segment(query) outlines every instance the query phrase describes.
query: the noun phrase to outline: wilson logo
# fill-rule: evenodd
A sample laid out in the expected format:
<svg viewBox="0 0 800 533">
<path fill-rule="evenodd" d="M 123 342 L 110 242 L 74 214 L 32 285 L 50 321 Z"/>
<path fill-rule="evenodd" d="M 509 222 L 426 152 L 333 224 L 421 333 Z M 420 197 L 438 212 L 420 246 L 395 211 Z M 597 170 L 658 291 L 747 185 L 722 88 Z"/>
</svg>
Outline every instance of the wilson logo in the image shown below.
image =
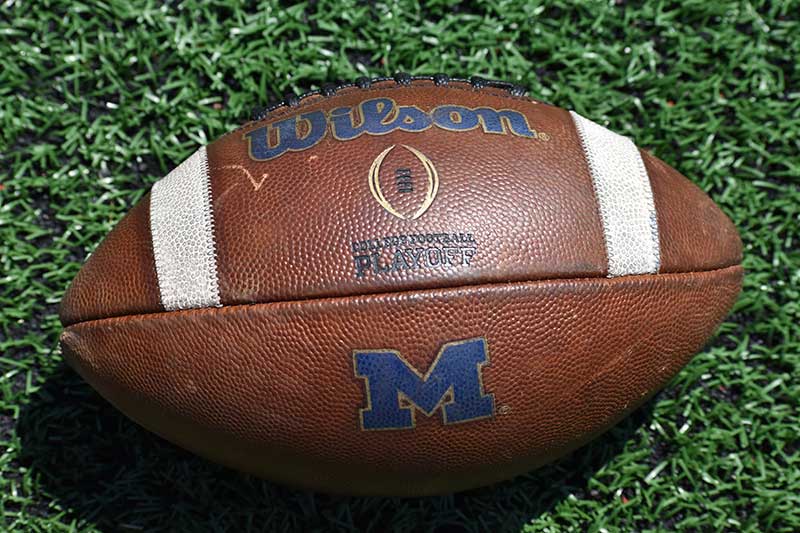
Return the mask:
<svg viewBox="0 0 800 533">
<path fill-rule="evenodd" d="M 484 393 L 482 379 L 482 369 L 489 361 L 486 340 L 481 338 L 446 343 L 428 370 L 424 375 L 406 361 L 399 352 L 390 350 L 358 350 L 353 353 L 356 376 L 364 379 L 366 392 L 366 407 L 359 410 L 361 429 L 366 430 L 396 430 L 414 428 L 416 410 L 420 411 L 428 417 L 441 409 L 442 423 L 447 424 L 463 423 L 494 416 L 494 395 Z"/>
<path fill-rule="evenodd" d="M 348 141 L 363 135 L 385 135 L 395 131 L 420 132 L 433 127 L 456 132 L 478 129 L 490 134 L 510 134 L 526 138 L 547 140 L 547 135 L 538 133 L 531 128 L 524 114 L 514 110 L 483 107 L 472 108 L 456 105 L 440 105 L 427 112 L 416 106 L 399 106 L 391 98 L 377 98 L 364 101 L 354 107 L 338 107 L 327 112 L 320 110 L 292 116 L 245 133 L 243 137 L 248 143 L 249 156 L 256 161 L 272 160 L 288 152 L 303 151 L 317 144 L 330 132 L 336 140 Z"/>
</svg>

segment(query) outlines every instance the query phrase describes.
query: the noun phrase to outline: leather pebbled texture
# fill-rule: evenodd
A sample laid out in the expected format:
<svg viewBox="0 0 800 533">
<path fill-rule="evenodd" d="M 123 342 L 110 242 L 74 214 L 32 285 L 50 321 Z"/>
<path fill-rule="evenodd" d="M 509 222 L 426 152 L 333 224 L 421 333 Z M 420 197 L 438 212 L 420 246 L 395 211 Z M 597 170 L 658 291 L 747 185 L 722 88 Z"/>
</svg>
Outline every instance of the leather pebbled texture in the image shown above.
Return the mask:
<svg viewBox="0 0 800 533">
<path fill-rule="evenodd" d="M 183 311 L 91 321 L 67 328 L 62 337 L 66 358 L 107 399 L 143 426 L 190 450 L 224 464 L 282 482 L 335 492 L 419 495 L 464 489 L 512 476 L 566 453 L 616 422 L 674 375 L 704 343 L 737 297 L 742 274 L 741 266 L 708 272 L 502 284 Z M 366 406 L 363 380 L 355 376 L 352 351 L 356 349 L 392 348 L 422 373 L 429 368 L 445 340 L 485 338 L 491 361 L 483 369 L 484 389 L 494 395 L 495 416 L 463 424 L 443 425 L 439 411 L 428 417 L 417 412 L 415 429 L 393 431 L 361 431 L 358 410 Z"/>
<path fill-rule="evenodd" d="M 76 276 L 61 302 L 59 313 L 62 324 L 67 325 L 93 318 L 101 318 L 114 315 L 146 313 L 161 309 L 149 222 L 150 216 L 150 192 L 114 227 L 92 254 Z"/>
<path fill-rule="evenodd" d="M 660 247 L 659 273 L 610 278 L 602 222 L 586 156 L 569 112 L 522 96 L 515 85 L 405 78 L 360 83 L 295 99 L 207 146 L 216 264 L 220 308 L 164 311 L 154 257 L 149 194 L 116 226 L 83 267 L 61 303 L 62 343 L 67 361 L 106 398 L 141 425 L 200 455 L 277 481 L 334 492 L 422 495 L 474 487 L 518 474 L 568 452 L 610 426 L 662 386 L 704 344 L 735 300 L 741 284 L 741 242 L 731 222 L 698 187 L 649 153 L 640 152 L 652 189 Z M 309 146 L 316 118 L 339 116 L 371 99 L 388 99 L 405 110 L 406 123 L 374 122 L 372 134 L 334 135 L 333 128 Z M 281 122 L 301 117 L 292 148 L 275 157 Z M 389 361 L 405 379 L 404 390 L 391 396 L 399 381 L 369 382 Z M 269 133 L 254 155 L 250 142 L 264 131 Z M 354 132 L 365 117 L 355 110 L 351 127 Z M 451 358 L 457 353 L 470 358 L 471 368 Z M 467 341 L 469 350 L 446 351 Z M 437 124 L 415 128 L 435 115 Z"/>
<path fill-rule="evenodd" d="M 349 86 L 330 97 L 315 95 L 228 134 L 208 146 L 220 302 L 224 305 L 254 303 L 508 281 L 607 276 L 608 264 L 600 216 L 588 165 L 572 120 L 566 111 L 491 87 L 482 90 L 461 82 L 442 86 L 426 80 L 402 86 L 390 81 L 371 84 L 367 90 Z M 533 139 L 510 134 L 484 133 L 481 128 L 456 132 L 433 127 L 421 132 L 395 131 L 385 135 L 365 135 L 343 142 L 329 134 L 313 147 L 261 162 L 250 159 L 245 134 L 293 115 L 354 106 L 370 98 L 390 98 L 398 105 L 416 106 L 426 111 L 443 104 L 517 111 L 540 136 Z M 661 272 L 708 270 L 740 263 L 741 245 L 734 226 L 704 193 L 671 168 L 644 151 L 643 157 L 652 182 L 662 251 Z M 158 286 L 154 268 L 140 263 L 153 254 L 151 239 L 131 239 L 129 232 L 112 232 L 84 268 L 62 304 L 63 323 L 163 310 L 158 297 L 142 299 L 141 283 Z M 415 147 L 428 157 L 439 173 L 438 194 L 422 217 L 404 221 L 388 212 L 370 194 L 369 169 L 376 157 L 391 145 Z M 358 276 L 354 257 L 372 251 L 353 252 L 353 246 L 390 237 L 438 234 L 471 234 L 477 250 L 468 267 L 400 269 L 394 272 Z M 137 264 L 135 274 L 111 273 L 107 267 L 106 249 L 112 250 L 114 263 Z M 391 185 L 395 168 L 420 165 L 410 160 L 395 160 L 384 165 L 383 183 Z M 149 221 L 140 216 L 135 219 L 137 235 L 149 232 Z M 382 264 L 391 263 L 395 248 L 380 251 Z M 431 245 L 414 243 L 399 247 L 426 251 Z M 406 157 L 408 152 L 398 147 L 388 158 Z M 415 170 L 417 187 L 423 187 L 422 170 Z"/>
<path fill-rule="evenodd" d="M 313 100 L 292 110 L 293 114 L 356 106 L 367 98 L 389 97 L 399 106 L 416 105 L 424 111 L 449 102 L 472 108 L 481 106 L 525 112 L 531 127 L 549 136 L 549 141 L 486 133 L 478 129 L 454 133 L 434 127 L 422 132 L 395 131 L 385 136 L 364 135 L 344 143 L 328 135 L 312 149 L 289 153 L 265 163 L 252 163 L 243 144 L 243 134 L 253 130 L 253 125 L 222 138 L 209 147 L 217 234 L 221 298 L 224 304 L 240 304 L 493 282 L 579 276 L 604 276 L 607 269 L 602 230 L 591 181 L 570 116 L 563 110 L 506 94 L 498 96 L 469 88 L 425 86 L 372 86 L 369 90 L 347 89 L 330 99 Z M 436 234 L 440 233 L 472 234 L 478 248 L 469 267 L 411 269 L 376 275 L 356 276 L 352 244 L 391 236 Z M 404 221 L 388 213 L 370 194 L 368 175 L 372 161 L 390 145 L 416 147 L 432 161 L 439 174 L 438 195 L 422 217 Z M 266 181 L 257 191 L 250 178 Z M 407 248 L 429 248 L 426 244 Z"/>
</svg>

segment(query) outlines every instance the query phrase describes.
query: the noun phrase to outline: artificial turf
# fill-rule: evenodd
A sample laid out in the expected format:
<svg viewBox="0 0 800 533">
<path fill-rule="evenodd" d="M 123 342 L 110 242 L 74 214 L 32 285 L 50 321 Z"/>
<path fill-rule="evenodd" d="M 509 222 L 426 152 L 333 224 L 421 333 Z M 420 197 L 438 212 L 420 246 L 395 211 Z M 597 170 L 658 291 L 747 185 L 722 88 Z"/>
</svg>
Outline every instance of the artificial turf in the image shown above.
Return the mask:
<svg viewBox="0 0 800 533">
<path fill-rule="evenodd" d="M 0 9 L 0 531 L 240 531 L 259 530 L 484 531 L 800 531 L 800 305 L 800 71 L 800 2 L 542 2 L 526 0 L 474 2 L 394 2 L 316 1 L 290 6 L 261 1 L 240 6 L 231 0 L 168 2 L 3 0 Z M 286 94 L 361 75 L 388 75 L 401 70 L 417 74 L 479 75 L 522 83 L 534 97 L 574 110 L 634 139 L 702 186 L 734 220 L 744 240 L 746 277 L 741 297 L 717 336 L 655 399 L 600 439 L 555 464 L 496 486 L 445 497 L 418 499 L 345 498 L 292 490 L 248 477 L 198 459 L 139 428 L 112 408 L 63 364 L 58 345 L 57 303 L 84 258 L 150 185 L 199 147 L 246 120 L 253 108 Z"/>
</svg>

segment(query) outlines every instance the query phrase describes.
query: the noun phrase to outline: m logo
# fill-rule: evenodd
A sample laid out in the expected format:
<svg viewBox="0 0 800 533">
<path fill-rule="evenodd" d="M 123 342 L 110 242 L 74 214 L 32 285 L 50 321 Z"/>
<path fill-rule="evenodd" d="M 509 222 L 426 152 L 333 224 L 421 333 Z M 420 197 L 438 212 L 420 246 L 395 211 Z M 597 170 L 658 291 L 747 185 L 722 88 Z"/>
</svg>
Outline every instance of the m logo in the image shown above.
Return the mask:
<svg viewBox="0 0 800 533">
<path fill-rule="evenodd" d="M 415 428 L 415 410 L 420 410 L 427 416 L 432 416 L 435 411 L 441 410 L 443 424 L 452 424 L 492 417 L 494 413 L 494 396 L 483 392 L 482 367 L 489 362 L 486 339 L 476 338 L 445 344 L 428 370 L 424 375 L 402 358 L 399 352 L 388 350 L 358 350 L 353 353 L 356 376 L 364 379 L 366 392 L 366 407 L 359 410 L 362 430 L 387 430 Z"/>
</svg>

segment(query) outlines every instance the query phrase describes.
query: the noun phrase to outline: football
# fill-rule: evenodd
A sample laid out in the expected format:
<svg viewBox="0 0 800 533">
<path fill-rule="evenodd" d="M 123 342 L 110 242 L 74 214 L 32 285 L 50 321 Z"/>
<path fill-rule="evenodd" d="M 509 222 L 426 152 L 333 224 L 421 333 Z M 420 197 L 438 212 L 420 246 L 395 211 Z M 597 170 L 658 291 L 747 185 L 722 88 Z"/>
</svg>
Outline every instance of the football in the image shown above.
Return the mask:
<svg viewBox="0 0 800 533">
<path fill-rule="evenodd" d="M 463 490 L 512 477 L 560 457 L 603 432 L 660 389 L 709 339 L 736 299 L 742 281 L 741 242 L 733 224 L 702 190 L 662 161 L 585 116 L 531 99 L 516 85 L 484 80 L 399 76 L 335 86 L 284 101 L 195 153 L 153 186 L 93 252 L 65 294 L 60 310 L 63 352 L 70 365 L 107 400 L 143 427 L 201 456 L 277 482 L 334 493 L 417 496 Z"/>
</svg>

